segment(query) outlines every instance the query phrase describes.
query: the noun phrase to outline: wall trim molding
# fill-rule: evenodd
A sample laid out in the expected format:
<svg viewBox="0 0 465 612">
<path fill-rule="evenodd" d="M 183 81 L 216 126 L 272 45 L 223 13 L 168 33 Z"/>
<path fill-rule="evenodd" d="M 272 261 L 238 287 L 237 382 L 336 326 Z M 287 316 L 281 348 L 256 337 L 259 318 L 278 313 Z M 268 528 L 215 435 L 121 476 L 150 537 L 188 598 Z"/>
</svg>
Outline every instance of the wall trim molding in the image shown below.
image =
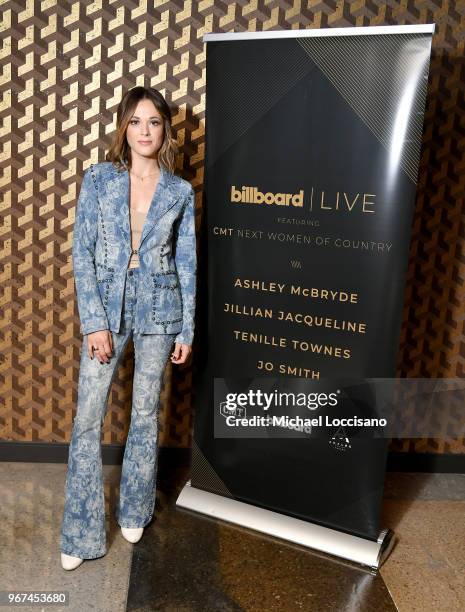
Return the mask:
<svg viewBox="0 0 465 612">
<path fill-rule="evenodd" d="M 389 452 L 387 460 L 387 471 L 392 472 L 415 472 L 438 473 L 465 473 L 465 454 L 454 453 L 448 454 L 428 453 Z"/>
<path fill-rule="evenodd" d="M 445 454 L 423 453 L 389 452 L 387 460 L 387 472 L 417 472 L 440 473 L 465 473 L 465 454 Z M 69 444 L 57 443 L 30 442 L 0 441 L 0 461 L 5 462 L 58 463 L 68 463 Z M 105 465 L 118 465 L 122 463 L 124 452 L 124 445 L 116 444 L 102 444 L 102 460 Z M 190 462 L 191 448 L 159 446 L 160 455 L 174 461 Z"/>
<path fill-rule="evenodd" d="M 55 463 L 68 463 L 69 444 L 59 443 L 29 442 L 0 441 L 0 462 L 7 462 Z M 104 465 L 121 465 L 124 453 L 124 445 L 116 444 L 102 444 L 102 461 Z M 186 448 L 168 447 L 160 446 L 159 451 L 161 457 L 168 456 L 175 461 L 190 462 L 190 448 Z"/>
</svg>

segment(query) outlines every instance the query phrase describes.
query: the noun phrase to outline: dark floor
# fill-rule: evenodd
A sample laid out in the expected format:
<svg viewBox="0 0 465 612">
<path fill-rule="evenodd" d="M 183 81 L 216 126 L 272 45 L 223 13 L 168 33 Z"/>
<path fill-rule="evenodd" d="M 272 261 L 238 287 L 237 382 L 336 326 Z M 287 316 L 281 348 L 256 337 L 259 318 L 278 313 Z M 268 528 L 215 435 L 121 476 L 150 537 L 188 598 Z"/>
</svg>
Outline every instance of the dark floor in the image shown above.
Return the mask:
<svg viewBox="0 0 465 612">
<path fill-rule="evenodd" d="M 307 549 L 233 525 L 224 523 L 175 506 L 175 502 L 182 486 L 188 476 L 186 468 L 179 468 L 160 480 L 156 519 L 134 550 L 127 606 L 128 611 L 174 610 L 187 612 L 261 610 L 367 610 L 396 610 L 383 579 L 353 565 L 311 553 Z"/>
</svg>

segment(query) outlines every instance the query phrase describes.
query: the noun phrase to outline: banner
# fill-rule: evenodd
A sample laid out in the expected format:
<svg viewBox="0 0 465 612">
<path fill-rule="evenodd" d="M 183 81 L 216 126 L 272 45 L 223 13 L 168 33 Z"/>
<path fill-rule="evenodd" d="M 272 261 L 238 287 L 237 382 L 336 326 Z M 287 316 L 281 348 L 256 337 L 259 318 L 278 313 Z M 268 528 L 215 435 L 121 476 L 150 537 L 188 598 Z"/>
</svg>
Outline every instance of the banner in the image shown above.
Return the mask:
<svg viewBox="0 0 465 612">
<path fill-rule="evenodd" d="M 312 435 L 312 428 L 280 427 L 229 433 L 225 423 L 243 417 L 252 407 L 226 401 L 251 392 L 326 395 L 341 393 L 354 401 L 344 380 L 394 377 L 401 323 L 411 227 L 414 208 L 433 25 L 310 30 L 207 35 L 206 141 L 205 214 L 208 263 L 206 290 L 207 316 L 196 383 L 195 416 L 191 486 L 374 541 L 378 540 L 388 438 L 350 434 L 345 427 L 329 425 L 324 435 Z M 376 400 L 368 385 L 351 386 L 367 418 L 376 414 Z M 333 409 L 326 403 L 326 415 Z"/>
</svg>

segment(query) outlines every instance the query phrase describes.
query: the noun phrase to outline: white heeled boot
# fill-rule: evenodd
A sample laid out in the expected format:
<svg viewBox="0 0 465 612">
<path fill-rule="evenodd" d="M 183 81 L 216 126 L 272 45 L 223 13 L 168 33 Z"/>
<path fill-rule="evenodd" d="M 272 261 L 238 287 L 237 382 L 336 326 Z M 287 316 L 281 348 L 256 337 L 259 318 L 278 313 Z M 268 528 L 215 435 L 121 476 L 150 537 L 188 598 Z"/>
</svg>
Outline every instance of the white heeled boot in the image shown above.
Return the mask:
<svg viewBox="0 0 465 612">
<path fill-rule="evenodd" d="M 61 561 L 63 569 L 68 570 L 72 570 L 76 568 L 83 563 L 83 559 L 63 553 L 61 553 Z"/>
<path fill-rule="evenodd" d="M 132 543 L 136 543 L 137 542 L 141 539 L 144 529 L 144 527 L 138 528 L 129 528 L 121 527 L 121 531 L 124 538 L 128 541 Z"/>
</svg>

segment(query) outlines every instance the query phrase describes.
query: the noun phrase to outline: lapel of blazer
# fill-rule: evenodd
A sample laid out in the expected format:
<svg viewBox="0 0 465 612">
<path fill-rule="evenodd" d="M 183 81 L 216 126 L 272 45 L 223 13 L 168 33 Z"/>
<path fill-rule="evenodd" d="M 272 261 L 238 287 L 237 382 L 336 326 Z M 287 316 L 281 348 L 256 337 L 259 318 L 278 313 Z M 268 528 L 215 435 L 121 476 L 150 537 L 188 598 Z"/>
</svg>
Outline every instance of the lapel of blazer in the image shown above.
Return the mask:
<svg viewBox="0 0 465 612">
<path fill-rule="evenodd" d="M 181 191 L 177 186 L 174 175 L 169 172 L 163 165 L 160 165 L 160 177 L 147 213 L 143 227 L 139 246 L 139 250 L 144 241 L 156 224 L 176 203 L 181 195 Z M 112 196 L 116 200 L 113 209 L 115 213 L 115 220 L 127 243 L 131 246 L 130 215 L 129 203 L 130 195 L 130 179 L 128 169 L 124 169 L 120 171 L 116 171 L 116 175 L 112 180 L 112 186 L 111 190 Z"/>
</svg>

